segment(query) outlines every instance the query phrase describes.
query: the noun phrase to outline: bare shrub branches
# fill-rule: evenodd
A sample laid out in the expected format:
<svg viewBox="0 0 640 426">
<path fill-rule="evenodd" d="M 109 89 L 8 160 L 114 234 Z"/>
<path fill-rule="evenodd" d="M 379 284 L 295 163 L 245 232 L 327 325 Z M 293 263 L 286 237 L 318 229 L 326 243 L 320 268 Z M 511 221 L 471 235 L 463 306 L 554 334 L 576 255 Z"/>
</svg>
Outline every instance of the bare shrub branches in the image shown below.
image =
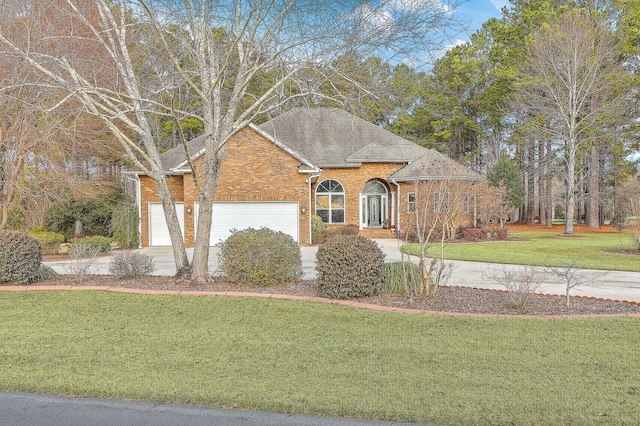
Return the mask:
<svg viewBox="0 0 640 426">
<path fill-rule="evenodd" d="M 527 266 L 511 267 L 503 266 L 499 267 L 495 266 L 491 266 L 482 270 L 482 279 L 493 281 L 505 287 L 511 300 L 516 308 L 521 310 L 525 309 L 532 296 L 539 292 L 541 285 L 545 280 L 547 275 L 543 269 L 532 266 Z"/>
</svg>

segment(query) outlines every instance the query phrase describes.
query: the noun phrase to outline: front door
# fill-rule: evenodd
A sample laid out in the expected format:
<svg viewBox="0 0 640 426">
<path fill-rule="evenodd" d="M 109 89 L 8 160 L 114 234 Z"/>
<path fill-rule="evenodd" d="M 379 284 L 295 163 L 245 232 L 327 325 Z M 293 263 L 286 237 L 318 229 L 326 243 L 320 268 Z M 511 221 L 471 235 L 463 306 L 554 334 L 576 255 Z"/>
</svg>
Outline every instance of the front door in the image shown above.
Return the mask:
<svg viewBox="0 0 640 426">
<path fill-rule="evenodd" d="M 388 202 L 387 189 L 379 180 L 371 180 L 365 184 L 363 192 L 360 195 L 360 229 L 367 227 L 382 227 L 387 219 Z"/>
<path fill-rule="evenodd" d="M 381 211 L 380 207 L 381 203 L 381 195 L 368 195 L 368 205 L 369 215 L 368 226 L 382 226 L 381 219 Z"/>
</svg>

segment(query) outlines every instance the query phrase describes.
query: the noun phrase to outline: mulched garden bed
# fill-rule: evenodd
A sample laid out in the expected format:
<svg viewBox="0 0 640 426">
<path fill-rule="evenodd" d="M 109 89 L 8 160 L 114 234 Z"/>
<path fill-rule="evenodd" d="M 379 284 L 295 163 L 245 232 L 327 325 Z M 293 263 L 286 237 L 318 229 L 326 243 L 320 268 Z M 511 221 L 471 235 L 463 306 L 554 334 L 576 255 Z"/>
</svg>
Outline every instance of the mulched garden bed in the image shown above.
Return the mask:
<svg viewBox="0 0 640 426">
<path fill-rule="evenodd" d="M 532 295 L 528 304 L 522 311 L 514 306 L 507 293 L 503 291 L 475 289 L 464 287 L 449 286 L 439 288 L 435 296 L 410 299 L 405 295 L 383 293 L 378 296 L 356 299 L 360 302 L 392 307 L 446 312 L 484 314 L 517 315 L 582 315 L 605 314 L 623 314 L 640 313 L 640 304 L 617 301 L 600 300 L 593 298 L 571 297 L 570 306 L 566 308 L 566 300 L 563 296 Z M 172 277 L 149 276 L 137 279 L 121 279 L 108 275 L 90 275 L 80 284 L 76 283 L 72 275 L 60 275 L 55 278 L 37 283 L 36 285 L 51 285 L 68 286 L 72 285 L 93 286 L 104 286 L 156 290 L 197 291 L 217 291 L 280 294 L 314 297 L 319 297 L 315 287 L 315 281 L 311 280 L 301 281 L 273 287 L 252 287 L 235 285 L 216 278 L 206 285 L 193 285 L 187 281 L 178 281 Z"/>
</svg>

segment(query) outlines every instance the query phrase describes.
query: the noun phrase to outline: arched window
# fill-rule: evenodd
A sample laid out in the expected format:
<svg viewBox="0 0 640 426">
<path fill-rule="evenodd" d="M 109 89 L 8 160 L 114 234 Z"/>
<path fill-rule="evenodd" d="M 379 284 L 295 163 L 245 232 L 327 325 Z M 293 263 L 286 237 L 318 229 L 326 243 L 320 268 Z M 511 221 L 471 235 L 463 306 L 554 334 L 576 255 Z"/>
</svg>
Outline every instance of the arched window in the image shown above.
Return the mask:
<svg viewBox="0 0 640 426">
<path fill-rule="evenodd" d="M 343 186 L 336 180 L 329 179 L 323 181 L 317 185 L 315 199 L 315 214 L 321 217 L 324 223 L 331 224 L 341 224 L 345 223 L 345 194 Z"/>
</svg>

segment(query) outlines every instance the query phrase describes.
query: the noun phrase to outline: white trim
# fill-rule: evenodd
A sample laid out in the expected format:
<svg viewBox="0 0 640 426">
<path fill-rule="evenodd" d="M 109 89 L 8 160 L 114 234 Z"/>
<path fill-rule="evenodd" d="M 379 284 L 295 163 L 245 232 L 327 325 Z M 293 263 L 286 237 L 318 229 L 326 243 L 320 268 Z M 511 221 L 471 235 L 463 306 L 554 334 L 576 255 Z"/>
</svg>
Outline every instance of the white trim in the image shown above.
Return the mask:
<svg viewBox="0 0 640 426">
<path fill-rule="evenodd" d="M 316 184 L 314 195 L 314 214 L 317 215 L 318 206 L 317 203 L 318 194 L 322 195 L 326 195 L 328 198 L 328 208 L 323 210 L 329 210 L 329 215 L 327 224 L 333 225 L 334 224 L 342 225 L 347 223 L 346 219 L 347 217 L 347 206 L 346 193 L 344 185 L 338 180 L 333 178 L 326 178 Z M 334 209 L 331 207 L 332 203 L 332 195 L 342 195 L 344 205 L 342 209 L 343 213 L 343 221 L 334 223 L 332 219 L 332 212 Z M 338 183 L 342 188 L 342 192 L 322 192 L 318 193 L 318 186 L 327 181 L 334 181 Z M 334 210 L 340 210 L 337 208 Z"/>
</svg>

